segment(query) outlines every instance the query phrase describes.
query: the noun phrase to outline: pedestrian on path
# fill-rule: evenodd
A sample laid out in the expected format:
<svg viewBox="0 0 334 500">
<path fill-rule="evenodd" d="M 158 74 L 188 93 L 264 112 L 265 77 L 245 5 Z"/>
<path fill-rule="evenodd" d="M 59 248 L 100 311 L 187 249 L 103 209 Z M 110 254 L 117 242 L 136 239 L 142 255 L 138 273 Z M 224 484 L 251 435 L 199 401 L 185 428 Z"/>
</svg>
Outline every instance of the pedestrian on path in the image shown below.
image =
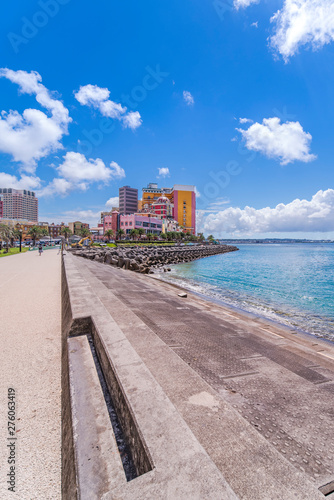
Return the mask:
<svg viewBox="0 0 334 500">
<path fill-rule="evenodd" d="M 41 243 L 40 243 L 38 247 L 39 253 L 39 255 L 40 257 L 43 251 L 43 247 Z"/>
</svg>

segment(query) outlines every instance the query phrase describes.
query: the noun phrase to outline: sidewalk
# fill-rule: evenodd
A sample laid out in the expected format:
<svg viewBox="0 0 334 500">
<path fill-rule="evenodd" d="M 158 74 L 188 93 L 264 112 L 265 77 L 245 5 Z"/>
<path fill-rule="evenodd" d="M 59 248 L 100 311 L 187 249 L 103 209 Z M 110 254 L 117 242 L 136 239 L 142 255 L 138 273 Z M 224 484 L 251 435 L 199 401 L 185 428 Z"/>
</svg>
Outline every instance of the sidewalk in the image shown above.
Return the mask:
<svg viewBox="0 0 334 500">
<path fill-rule="evenodd" d="M 43 252 L 41 258 L 36 251 L 0 258 L 1 306 L 0 310 L 1 340 L 0 363 L 1 371 L 0 394 L 1 421 L 0 428 L 1 441 L 0 452 L 0 499 L 60 499 L 61 455 L 61 385 L 60 380 L 61 358 L 60 311 L 60 268 L 61 258 L 56 249 Z M 9 491 L 7 482 L 9 470 L 8 457 L 10 450 L 7 446 L 8 441 L 7 416 L 8 409 L 7 396 L 9 387 L 15 389 L 16 410 L 15 473 L 15 493 Z"/>
<path fill-rule="evenodd" d="M 73 316 L 77 321 L 91 315 L 93 322 L 92 335 L 106 374 L 114 373 L 109 382 L 109 391 L 119 386 L 126 395 L 127 402 L 152 461 L 152 469 L 129 483 L 123 482 L 106 489 L 105 499 L 162 498 L 175 499 L 229 498 L 220 485 L 230 486 L 235 497 L 250 500 L 311 500 L 334 497 L 333 441 L 334 369 L 334 345 L 320 339 L 300 333 L 206 300 L 189 292 L 186 299 L 178 295 L 180 289 L 150 277 L 67 254 L 65 263 Z M 69 355 L 72 374 L 88 389 L 91 384 L 82 382 L 80 367 L 86 362 L 86 357 L 76 366 L 74 356 L 80 351 L 75 345 L 83 341 L 88 331 L 87 324 L 83 322 L 82 335 L 70 338 Z M 190 445 L 183 442 L 189 430 L 203 454 L 195 460 L 186 458 Z M 87 431 L 77 431 L 77 450 L 87 446 Z M 89 463 L 93 479 L 95 466 L 102 471 L 104 462 L 101 455 Z M 83 392 L 78 390 L 78 395 L 72 402 L 80 415 L 85 405 L 77 399 Z M 209 466 L 212 473 L 210 487 L 205 494 L 199 492 L 207 483 Z M 88 475 L 87 463 L 82 462 L 84 469 L 79 471 L 87 482 Z M 188 489 L 197 485 L 197 496 Z M 194 464 L 200 464 L 200 470 L 194 474 Z M 79 490 L 84 493 L 85 487 L 79 480 Z M 124 429 L 132 429 L 125 420 Z M 166 416 L 171 407 L 174 412 Z M 121 414 L 125 406 L 120 404 Z M 79 334 L 79 327 L 73 333 Z"/>
</svg>

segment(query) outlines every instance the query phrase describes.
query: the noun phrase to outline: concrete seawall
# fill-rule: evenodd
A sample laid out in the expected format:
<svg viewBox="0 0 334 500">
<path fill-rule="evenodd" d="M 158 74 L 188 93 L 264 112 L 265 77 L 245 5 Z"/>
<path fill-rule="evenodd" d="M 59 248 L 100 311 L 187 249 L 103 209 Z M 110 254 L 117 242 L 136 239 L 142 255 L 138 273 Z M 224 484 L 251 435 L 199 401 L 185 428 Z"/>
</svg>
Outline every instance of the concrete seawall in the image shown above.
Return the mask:
<svg viewBox="0 0 334 500">
<path fill-rule="evenodd" d="M 190 295 L 187 299 L 178 298 L 175 287 L 123 269 L 67 254 L 64 258 L 62 286 L 63 310 L 62 332 L 63 448 L 63 499 L 210 499 L 286 499 L 315 500 L 334 490 L 332 413 L 334 394 L 334 348 L 329 344 L 265 324 Z M 127 482 L 108 410 L 96 363 L 101 369 L 136 470 L 136 478 Z M 98 361 L 94 360 L 90 346 L 93 342 Z"/>
</svg>

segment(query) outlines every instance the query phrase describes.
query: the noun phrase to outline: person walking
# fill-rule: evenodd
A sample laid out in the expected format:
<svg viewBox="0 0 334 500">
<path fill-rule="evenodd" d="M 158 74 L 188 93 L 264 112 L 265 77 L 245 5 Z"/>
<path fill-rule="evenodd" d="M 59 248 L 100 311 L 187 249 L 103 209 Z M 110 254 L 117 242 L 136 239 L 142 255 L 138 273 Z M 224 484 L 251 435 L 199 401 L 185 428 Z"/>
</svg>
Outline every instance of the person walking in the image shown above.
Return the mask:
<svg viewBox="0 0 334 500">
<path fill-rule="evenodd" d="M 43 251 L 43 247 L 41 243 L 40 242 L 38 247 L 39 255 L 40 257 Z"/>
</svg>

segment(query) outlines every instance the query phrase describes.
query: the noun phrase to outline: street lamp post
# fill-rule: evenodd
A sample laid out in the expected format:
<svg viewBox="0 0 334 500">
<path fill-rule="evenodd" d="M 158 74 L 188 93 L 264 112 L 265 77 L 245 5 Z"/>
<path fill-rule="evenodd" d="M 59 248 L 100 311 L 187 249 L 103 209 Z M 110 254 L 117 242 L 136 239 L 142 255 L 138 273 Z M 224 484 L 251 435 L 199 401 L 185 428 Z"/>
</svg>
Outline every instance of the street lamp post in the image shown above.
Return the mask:
<svg viewBox="0 0 334 500">
<path fill-rule="evenodd" d="M 17 230 L 19 237 L 19 241 L 20 245 L 19 248 L 19 252 L 23 251 L 22 250 L 22 230 L 20 224 L 17 224 Z"/>
</svg>

